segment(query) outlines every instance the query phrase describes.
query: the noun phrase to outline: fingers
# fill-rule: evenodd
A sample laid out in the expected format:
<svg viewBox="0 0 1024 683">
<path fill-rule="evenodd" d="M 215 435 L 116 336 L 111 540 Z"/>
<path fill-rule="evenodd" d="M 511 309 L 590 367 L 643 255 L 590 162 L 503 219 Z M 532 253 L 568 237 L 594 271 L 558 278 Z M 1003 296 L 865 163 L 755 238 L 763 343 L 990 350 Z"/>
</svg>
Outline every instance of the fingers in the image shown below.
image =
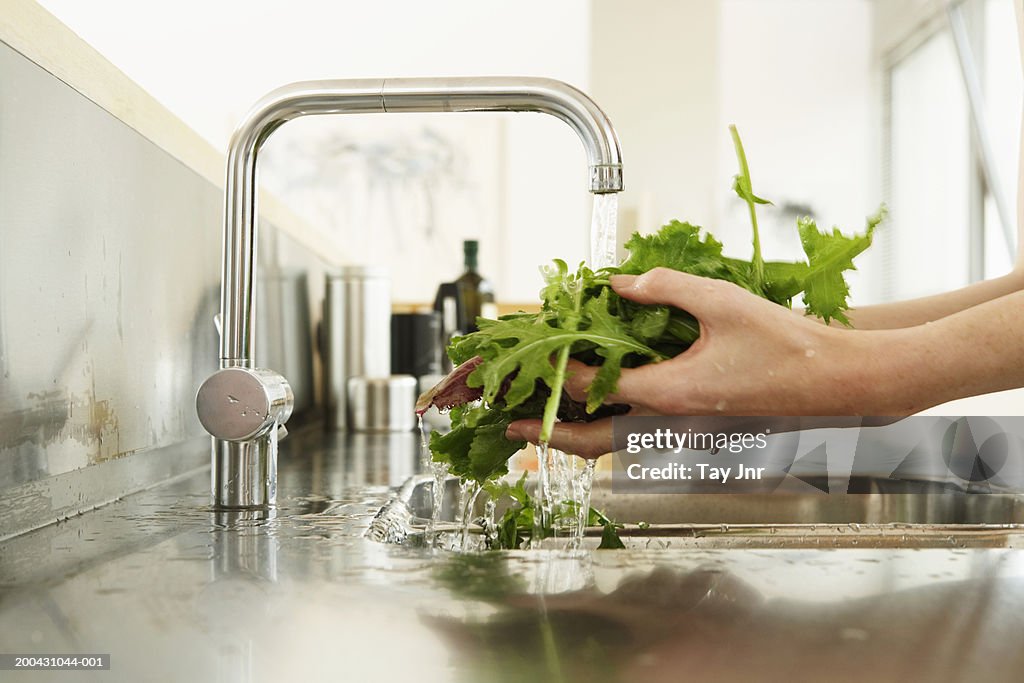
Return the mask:
<svg viewBox="0 0 1024 683">
<path fill-rule="evenodd" d="M 642 304 L 667 304 L 689 312 L 701 321 L 702 334 L 712 327 L 722 324 L 722 315 L 730 312 L 743 302 L 744 290 L 728 282 L 697 276 L 665 268 L 656 268 L 641 275 L 616 275 L 611 277 L 611 286 L 620 296 Z M 636 368 L 622 370 L 616 385 L 616 390 L 605 397 L 604 403 L 622 403 L 656 409 L 663 408 L 661 401 L 664 397 L 665 367 L 658 362 Z M 575 401 L 586 401 L 587 392 L 599 369 L 570 360 L 565 389 Z"/>
<path fill-rule="evenodd" d="M 555 423 L 549 443 L 550 447 L 586 458 L 596 458 L 613 450 L 612 419 L 603 419 L 589 423 Z M 521 420 L 510 423 L 505 436 L 511 440 L 525 440 L 536 444 L 539 440 L 542 420 Z"/>
<path fill-rule="evenodd" d="M 711 314 L 725 306 L 735 286 L 723 281 L 697 276 L 665 268 L 656 268 L 639 276 L 627 275 L 615 275 L 610 278 L 611 286 L 620 296 L 642 304 L 668 304 L 689 312 L 699 318 Z"/>
<path fill-rule="evenodd" d="M 604 401 L 605 404 L 621 403 L 652 407 L 651 397 L 658 397 L 664 382 L 663 370 L 658 363 L 631 369 L 623 369 L 616 384 L 616 391 L 607 395 Z M 582 402 L 587 401 L 587 392 L 599 368 L 590 366 L 574 361 L 570 361 L 570 371 L 564 386 L 574 400 Z"/>
<path fill-rule="evenodd" d="M 567 365 L 567 376 L 564 384 L 564 388 L 575 401 L 582 402 L 586 401 L 588 389 L 593 380 L 598 368 L 588 366 L 576 360 L 570 359 Z"/>
</svg>

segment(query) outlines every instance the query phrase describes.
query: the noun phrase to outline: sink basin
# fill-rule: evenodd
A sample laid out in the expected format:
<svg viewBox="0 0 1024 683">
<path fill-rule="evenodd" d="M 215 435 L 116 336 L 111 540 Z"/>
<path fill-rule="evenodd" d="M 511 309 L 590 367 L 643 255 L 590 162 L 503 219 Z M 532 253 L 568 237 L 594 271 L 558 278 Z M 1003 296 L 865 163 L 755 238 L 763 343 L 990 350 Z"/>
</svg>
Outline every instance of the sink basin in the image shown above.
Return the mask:
<svg viewBox="0 0 1024 683">
<path fill-rule="evenodd" d="M 623 526 L 619 533 L 627 548 L 796 548 L 909 547 L 918 548 L 981 547 L 1024 547 L 1024 495 L 1004 493 L 970 493 L 942 482 L 861 477 L 850 478 L 846 494 L 827 494 L 818 492 L 647 494 L 613 492 L 609 477 L 597 477 L 594 484 L 592 505 Z M 366 535 L 379 541 L 413 545 L 422 543 L 431 518 L 433 481 L 428 476 L 410 478 L 393 499 L 381 509 Z M 455 531 L 459 483 L 454 477 L 446 480 L 438 533 Z M 587 528 L 585 546 L 596 547 L 602 528 Z M 483 514 L 486 493 L 481 493 L 475 502 L 473 520 Z M 479 523 L 468 526 L 471 535 L 483 532 Z M 546 539 L 554 548 L 564 544 L 564 539 Z M 497 512 L 499 518 L 507 501 L 499 501 Z M 808 488 L 813 490 L 814 482 L 804 478 Z"/>
</svg>

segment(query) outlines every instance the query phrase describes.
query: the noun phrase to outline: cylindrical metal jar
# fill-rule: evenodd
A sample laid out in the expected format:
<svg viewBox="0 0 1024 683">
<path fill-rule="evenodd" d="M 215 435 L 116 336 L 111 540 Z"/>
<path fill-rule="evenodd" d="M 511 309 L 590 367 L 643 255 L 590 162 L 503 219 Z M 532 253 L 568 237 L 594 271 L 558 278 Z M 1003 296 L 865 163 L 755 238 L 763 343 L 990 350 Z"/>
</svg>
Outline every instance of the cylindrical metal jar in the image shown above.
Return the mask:
<svg viewBox="0 0 1024 683">
<path fill-rule="evenodd" d="M 410 431 L 416 426 L 415 409 L 417 382 L 415 378 L 409 375 L 394 375 L 389 377 L 353 377 L 348 380 L 348 424 L 350 430 L 358 432 L 387 432 Z"/>
<path fill-rule="evenodd" d="M 347 382 L 352 377 L 378 377 L 387 378 L 390 374 L 390 317 L 391 313 L 390 284 L 386 268 L 367 266 L 348 266 L 326 276 L 322 331 L 322 356 L 324 380 L 323 385 L 327 427 L 331 429 L 347 429 Z"/>
</svg>

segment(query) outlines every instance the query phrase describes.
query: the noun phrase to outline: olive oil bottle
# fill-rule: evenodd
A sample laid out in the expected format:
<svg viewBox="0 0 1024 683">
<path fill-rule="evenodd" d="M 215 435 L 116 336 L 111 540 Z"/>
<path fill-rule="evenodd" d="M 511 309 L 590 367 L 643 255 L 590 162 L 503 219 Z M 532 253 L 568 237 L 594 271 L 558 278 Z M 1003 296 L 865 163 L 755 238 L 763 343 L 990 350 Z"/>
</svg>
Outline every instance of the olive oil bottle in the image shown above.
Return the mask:
<svg viewBox="0 0 1024 683">
<path fill-rule="evenodd" d="M 481 317 L 493 319 L 497 317 L 497 308 L 492 284 L 478 272 L 478 254 L 479 244 L 477 240 L 465 240 L 463 244 L 465 272 L 456 281 L 459 293 L 459 329 L 464 333 L 477 331 L 476 318 Z"/>
</svg>

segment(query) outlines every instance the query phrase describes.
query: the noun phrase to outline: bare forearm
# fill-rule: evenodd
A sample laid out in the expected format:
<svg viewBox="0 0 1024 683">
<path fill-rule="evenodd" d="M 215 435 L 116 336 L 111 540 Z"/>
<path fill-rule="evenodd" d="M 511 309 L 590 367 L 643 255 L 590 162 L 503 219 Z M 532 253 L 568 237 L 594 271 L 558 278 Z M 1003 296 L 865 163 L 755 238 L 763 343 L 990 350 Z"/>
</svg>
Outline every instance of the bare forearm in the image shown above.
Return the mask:
<svg viewBox="0 0 1024 683">
<path fill-rule="evenodd" d="M 954 399 L 1024 386 L 1024 291 L 1018 291 L 946 316 L 937 321 L 914 327 L 894 330 L 857 333 L 863 357 L 873 359 L 865 367 L 875 385 L 857 387 L 878 397 L 892 396 L 890 409 L 900 414 L 912 413 Z M 873 355 L 869 347 L 878 345 Z"/>
<path fill-rule="evenodd" d="M 864 330 L 897 329 L 917 326 L 940 319 L 978 305 L 1024 289 L 1024 269 L 1019 269 L 1004 276 L 976 283 L 955 291 L 904 301 L 857 308 L 849 311 L 848 315 L 854 328 Z"/>
</svg>

